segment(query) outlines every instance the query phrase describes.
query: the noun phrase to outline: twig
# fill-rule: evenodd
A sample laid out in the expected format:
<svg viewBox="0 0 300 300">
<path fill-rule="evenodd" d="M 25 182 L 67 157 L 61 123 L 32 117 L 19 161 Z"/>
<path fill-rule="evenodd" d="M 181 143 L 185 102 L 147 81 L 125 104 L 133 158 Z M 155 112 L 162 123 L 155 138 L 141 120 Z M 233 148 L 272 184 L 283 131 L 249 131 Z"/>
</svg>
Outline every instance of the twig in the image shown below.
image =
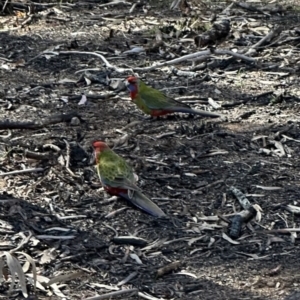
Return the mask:
<svg viewBox="0 0 300 300">
<path fill-rule="evenodd" d="M 59 147 L 53 144 L 47 144 L 43 145 L 43 147 L 44 149 L 49 148 L 57 152 L 60 152 L 61 150 Z"/>
<path fill-rule="evenodd" d="M 240 204 L 243 208 L 245 210 L 247 210 L 252 206 L 250 202 L 246 196 L 238 189 L 231 185 L 230 190 L 238 200 Z"/>
<path fill-rule="evenodd" d="M 8 120 L 6 120 L 2 122 L 0 122 L 0 129 L 28 129 L 33 130 L 42 128 L 46 126 L 63 122 L 67 122 L 71 121 L 72 118 L 76 116 L 76 117 L 81 118 L 77 112 L 72 112 L 67 114 L 63 114 L 53 115 L 38 122 L 31 121 L 25 122 L 15 122 Z"/>
<path fill-rule="evenodd" d="M 230 3 L 221 13 L 221 15 L 227 14 L 233 6 L 235 3 L 234 1 Z"/>
<path fill-rule="evenodd" d="M 112 1 L 114 2 L 104 3 L 106 4 L 101 4 L 97 5 L 97 7 L 101 7 L 112 6 L 120 4 L 131 5 L 133 4 L 125 1 Z"/>
<path fill-rule="evenodd" d="M 134 272 L 130 274 L 127 276 L 127 277 L 118 283 L 117 282 L 117 286 L 121 286 L 125 284 L 138 275 L 138 272 Z"/>
<path fill-rule="evenodd" d="M 263 45 L 272 40 L 275 36 L 279 35 L 283 28 L 282 26 L 276 26 L 274 29 L 270 30 L 270 32 L 264 37 L 262 39 L 252 46 L 250 48 L 246 53 L 246 54 L 250 54 L 254 49 L 262 48 L 262 44 Z"/>
<path fill-rule="evenodd" d="M 185 61 L 198 58 L 202 56 L 207 56 L 212 54 L 221 55 L 230 55 L 236 58 L 244 60 L 250 62 L 256 62 L 256 59 L 243 55 L 244 54 L 235 53 L 229 50 L 214 50 L 213 53 L 210 49 L 206 49 L 208 50 L 201 51 L 183 56 L 169 61 L 153 65 L 148 67 L 142 68 L 134 68 L 133 71 L 149 71 L 169 65 L 177 64 L 182 62 Z"/>
<path fill-rule="evenodd" d="M 133 295 L 137 295 L 138 293 L 138 289 L 134 288 L 133 289 L 125 290 L 121 290 L 104 294 L 103 295 L 91 297 L 83 299 L 84 300 L 99 300 L 106 299 L 108 298 L 117 296 L 130 293 L 133 293 Z M 128 300 L 128 297 L 127 298 Z"/>
<path fill-rule="evenodd" d="M 72 273 L 70 273 L 59 275 L 56 276 L 51 279 L 50 280 L 49 282 L 45 283 L 47 287 L 49 287 L 53 284 L 58 282 L 62 283 L 63 282 L 69 281 L 77 278 L 80 277 L 86 273 L 82 270 L 80 270 Z"/>
<path fill-rule="evenodd" d="M 68 142 L 64 139 L 65 145 L 66 143 L 67 150 L 67 154 L 65 158 L 66 158 L 66 169 L 70 174 L 72 177 L 76 178 L 80 178 L 80 176 L 74 174 L 72 170 L 69 168 L 70 158 L 70 146 Z"/>
<path fill-rule="evenodd" d="M 171 3 L 170 8 L 171 10 L 175 10 L 179 5 L 181 1 L 182 0 L 175 0 Z"/>
<path fill-rule="evenodd" d="M 94 251 L 89 252 L 83 251 L 84 252 L 76 253 L 78 254 L 62 257 L 59 259 L 62 261 L 69 261 L 75 258 L 85 255 L 94 254 Z"/>
<path fill-rule="evenodd" d="M 12 62 L 14 61 L 3 57 L 0 57 L 0 61 Z"/>
<path fill-rule="evenodd" d="M 46 7 L 53 6 L 57 6 L 57 2 L 49 3 L 43 3 L 35 2 L 31 2 L 32 4 L 40 6 L 48 6 Z"/>
<path fill-rule="evenodd" d="M 16 252 L 16 251 L 20 250 L 23 246 L 29 242 L 32 236 L 33 235 L 31 231 L 29 231 L 29 235 L 27 236 L 25 236 L 22 232 L 23 238 L 23 239 L 19 245 L 15 248 L 11 250 L 10 249 L 10 253 Z"/>
<path fill-rule="evenodd" d="M 136 71 L 149 71 L 163 67 L 167 65 L 172 65 L 180 63 L 189 60 L 198 58 L 201 56 L 205 56 L 213 54 L 218 55 L 230 55 L 238 59 L 241 59 L 250 62 L 256 62 L 256 59 L 246 56 L 242 54 L 236 53 L 229 50 L 216 50 L 212 51 L 208 48 L 207 50 L 201 51 L 183 56 L 172 60 L 152 65 L 148 67 L 126 68 L 120 68 L 111 64 L 107 60 L 104 56 L 98 53 L 94 52 L 67 51 L 56 52 L 52 52 L 48 51 L 42 53 L 42 54 L 65 55 L 75 54 L 86 55 L 91 55 L 95 56 L 99 58 L 103 61 L 107 68 L 110 68 L 119 73 L 131 72 L 132 73 Z"/>
<path fill-rule="evenodd" d="M 4 173 L 0 173 L 0 177 L 10 175 L 14 175 L 27 173 L 38 172 L 43 172 L 44 170 L 44 168 L 29 168 L 31 169 L 18 170 Z"/>
<path fill-rule="evenodd" d="M 158 298 L 154 297 L 150 295 L 148 295 L 144 293 L 138 292 L 138 296 L 145 299 L 150 300 L 165 300 L 165 298 L 160 298 L 162 297 Z"/>
<path fill-rule="evenodd" d="M 271 233 L 281 233 L 286 234 L 294 232 L 300 232 L 300 228 L 284 228 L 282 229 L 274 229 L 263 231 L 263 232 L 268 234 Z M 257 232 L 259 232 L 258 230 Z"/>
<path fill-rule="evenodd" d="M 3 6 L 2 11 L 3 13 L 7 5 L 8 1 L 9 0 L 6 0 Z"/>
<path fill-rule="evenodd" d="M 26 149 L 24 154 L 26 158 L 28 158 L 38 160 L 48 160 L 50 158 L 49 154 L 35 152 L 27 150 Z"/>
<path fill-rule="evenodd" d="M 0 135 L 0 139 L 3 140 L 5 140 L 9 138 L 9 136 L 10 138 L 12 134 L 11 130 L 8 130 L 8 134 L 6 135 Z"/>
<path fill-rule="evenodd" d="M 247 3 L 241 2 L 235 2 L 235 5 L 243 9 L 250 10 L 248 11 L 258 12 L 270 17 L 271 15 L 267 13 L 266 13 L 261 9 Z"/>
<path fill-rule="evenodd" d="M 61 236 L 45 235 L 37 235 L 36 238 L 39 239 L 59 239 L 66 240 L 73 239 L 77 236 L 74 235 L 66 236 Z"/>
<path fill-rule="evenodd" d="M 294 214 L 300 215 L 300 207 L 292 205 L 287 205 L 282 207 L 284 208 L 284 209 Z"/>
<path fill-rule="evenodd" d="M 42 53 L 42 54 L 46 54 L 65 55 L 73 54 L 88 55 L 92 55 L 100 58 L 105 64 L 107 68 L 110 68 L 119 73 L 131 72 L 132 74 L 133 70 L 129 68 L 128 69 L 120 68 L 119 68 L 109 63 L 104 56 L 98 53 L 94 52 L 90 52 L 72 51 L 68 51 L 54 52 L 47 51 Z"/>
</svg>

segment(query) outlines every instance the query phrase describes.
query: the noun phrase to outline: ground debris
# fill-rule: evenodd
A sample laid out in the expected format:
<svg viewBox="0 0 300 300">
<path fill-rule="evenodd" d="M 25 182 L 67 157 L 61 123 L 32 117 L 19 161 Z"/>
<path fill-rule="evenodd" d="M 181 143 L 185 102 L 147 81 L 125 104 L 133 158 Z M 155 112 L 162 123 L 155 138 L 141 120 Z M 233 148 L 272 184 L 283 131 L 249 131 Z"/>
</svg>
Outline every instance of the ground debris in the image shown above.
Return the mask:
<svg viewBox="0 0 300 300">
<path fill-rule="evenodd" d="M 17 277 L 5 260 L 0 260 L 1 295 L 8 298 L 10 293 L 15 298 L 28 294 L 28 299 L 109 299 L 260 299 L 285 300 L 297 297 L 299 254 L 300 135 L 299 124 L 299 24 L 296 3 L 203 1 L 98 1 L 91 0 L 55 3 L 0 1 L 1 18 L 0 25 L 0 162 L 0 247 L 17 267 Z M 155 219 L 132 206 L 126 200 L 109 196 L 102 187 L 95 171 L 92 144 L 94 140 L 103 140 L 130 163 L 139 175 L 138 184 L 167 216 Z M 150 119 L 141 113 L 132 102 L 124 82 L 128 76 L 139 76 L 145 83 L 198 110 L 217 111 L 223 117 L 212 119 L 176 113 L 172 116 Z M 229 192 L 233 186 L 236 193 Z"/>
</svg>

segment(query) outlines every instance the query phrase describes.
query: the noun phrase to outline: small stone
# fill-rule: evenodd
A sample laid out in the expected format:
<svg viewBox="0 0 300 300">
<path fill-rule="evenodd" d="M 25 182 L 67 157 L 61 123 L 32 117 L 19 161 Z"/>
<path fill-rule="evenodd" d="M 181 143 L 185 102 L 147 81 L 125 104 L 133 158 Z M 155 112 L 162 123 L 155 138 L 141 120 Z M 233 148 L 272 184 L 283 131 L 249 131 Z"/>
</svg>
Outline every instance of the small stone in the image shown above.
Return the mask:
<svg viewBox="0 0 300 300">
<path fill-rule="evenodd" d="M 80 125 L 80 121 L 78 117 L 73 117 L 71 120 L 71 124 L 72 126 L 76 126 Z"/>
</svg>

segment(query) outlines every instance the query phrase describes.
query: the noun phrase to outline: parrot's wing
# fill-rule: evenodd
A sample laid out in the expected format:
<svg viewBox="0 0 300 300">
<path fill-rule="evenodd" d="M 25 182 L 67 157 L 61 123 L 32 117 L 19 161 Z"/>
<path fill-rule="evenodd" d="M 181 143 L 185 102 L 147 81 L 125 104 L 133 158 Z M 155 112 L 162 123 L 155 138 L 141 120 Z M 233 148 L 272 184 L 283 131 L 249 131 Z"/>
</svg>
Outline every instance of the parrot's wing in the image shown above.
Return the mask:
<svg viewBox="0 0 300 300">
<path fill-rule="evenodd" d="M 136 181 L 134 174 L 131 167 L 126 163 L 126 161 L 111 151 L 111 152 L 106 153 L 106 156 L 100 160 L 99 164 L 97 165 L 97 169 L 98 175 L 103 185 L 105 186 L 124 189 L 132 190 L 136 190 L 136 191 L 140 190 L 135 183 Z"/>
<path fill-rule="evenodd" d="M 126 189 L 136 191 L 140 191 L 140 188 L 132 181 L 126 178 L 122 177 L 116 177 L 112 180 L 104 177 L 100 175 L 100 179 L 103 185 L 116 188 Z"/>
<path fill-rule="evenodd" d="M 162 92 L 144 84 L 143 82 L 140 82 L 140 85 L 139 90 L 140 96 L 148 108 L 157 110 L 170 108 L 171 107 L 183 107 L 190 108 L 190 106 L 184 103 L 179 102 L 172 98 L 167 96 L 163 93 Z"/>
<path fill-rule="evenodd" d="M 146 212 L 156 217 L 160 217 L 165 216 L 165 213 L 153 202 L 141 192 L 139 191 L 133 191 L 133 192 L 126 194 L 121 193 L 120 197 L 121 196 L 130 202 L 134 205 Z"/>
<path fill-rule="evenodd" d="M 136 180 L 136 178 L 133 173 L 130 179 L 129 179 L 121 175 L 118 175 L 113 178 L 114 179 L 109 179 L 105 176 L 102 175 L 98 167 L 97 169 L 98 175 L 102 184 L 105 186 L 120 188 L 128 190 L 138 191 L 142 190 L 135 184 Z"/>
</svg>

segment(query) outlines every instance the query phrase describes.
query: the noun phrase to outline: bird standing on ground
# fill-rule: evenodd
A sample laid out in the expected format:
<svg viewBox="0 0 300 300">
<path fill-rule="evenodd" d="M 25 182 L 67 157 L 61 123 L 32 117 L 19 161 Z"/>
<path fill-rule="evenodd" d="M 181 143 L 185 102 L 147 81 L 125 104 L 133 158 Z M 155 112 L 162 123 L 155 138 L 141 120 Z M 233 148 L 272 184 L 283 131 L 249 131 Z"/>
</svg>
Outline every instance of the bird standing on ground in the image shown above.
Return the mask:
<svg viewBox="0 0 300 300">
<path fill-rule="evenodd" d="M 164 212 L 146 196 L 142 193 L 140 189 L 136 184 L 136 179 L 131 166 L 127 162 L 108 147 L 108 145 L 101 141 L 95 141 L 93 145 L 96 162 L 96 166 L 99 178 L 104 188 L 109 194 L 122 197 L 126 199 L 136 206 L 150 214 L 157 217 L 165 216 Z"/>
<path fill-rule="evenodd" d="M 133 102 L 146 114 L 153 116 L 161 116 L 177 112 L 204 116 L 205 117 L 211 117 L 215 118 L 220 116 L 219 114 L 198 110 L 193 109 L 189 106 L 165 95 L 165 94 L 160 91 L 148 86 L 141 80 L 134 76 L 129 76 L 127 79 L 127 87 L 130 92 L 130 96 Z"/>
</svg>

